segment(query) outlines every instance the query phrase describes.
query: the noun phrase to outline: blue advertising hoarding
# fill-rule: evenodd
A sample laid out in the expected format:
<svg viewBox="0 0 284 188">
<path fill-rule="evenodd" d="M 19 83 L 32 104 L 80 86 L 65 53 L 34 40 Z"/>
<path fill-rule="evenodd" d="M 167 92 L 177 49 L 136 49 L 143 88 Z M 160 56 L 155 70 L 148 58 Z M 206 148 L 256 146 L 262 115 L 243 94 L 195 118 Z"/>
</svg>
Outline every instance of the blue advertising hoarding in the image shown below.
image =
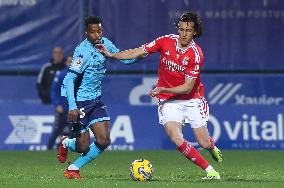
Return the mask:
<svg viewBox="0 0 284 188">
<path fill-rule="evenodd" d="M 239 75 L 202 75 L 202 80 L 205 85 L 206 96 L 210 106 L 210 119 L 208 125 L 209 130 L 219 146 L 224 149 L 284 149 L 284 113 L 283 98 L 284 88 L 280 87 L 284 80 L 284 75 L 251 75 L 241 74 Z M 142 150 L 165 149 L 174 149 L 174 146 L 167 137 L 162 126 L 158 124 L 156 101 L 148 96 L 148 91 L 156 84 L 157 76 L 127 75 L 121 75 L 119 76 L 107 76 L 104 81 L 104 98 L 111 116 L 111 133 L 112 145 L 107 149 L 114 150 Z M 0 116 L 1 120 L 0 129 L 1 133 L 0 138 L 0 150 L 11 150 L 15 149 L 24 150 L 44 150 L 53 127 L 54 117 L 54 108 L 50 105 L 42 105 L 37 98 L 35 85 L 36 77 L 20 77 L 6 76 L 0 78 L 0 84 L 4 87 L 0 95 Z M 186 126 L 184 129 L 184 136 L 195 145 L 197 146 L 190 127 Z"/>
</svg>

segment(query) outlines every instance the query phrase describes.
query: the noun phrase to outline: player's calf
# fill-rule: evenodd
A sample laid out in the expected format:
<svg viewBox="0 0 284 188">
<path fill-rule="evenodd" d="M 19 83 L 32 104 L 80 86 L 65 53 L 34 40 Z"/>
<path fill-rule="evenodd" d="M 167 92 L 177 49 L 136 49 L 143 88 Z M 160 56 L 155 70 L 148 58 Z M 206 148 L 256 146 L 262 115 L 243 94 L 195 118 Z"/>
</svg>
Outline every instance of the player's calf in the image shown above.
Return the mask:
<svg viewBox="0 0 284 188">
<path fill-rule="evenodd" d="M 177 148 L 185 157 L 192 161 L 192 162 L 200 167 L 204 170 L 209 166 L 209 164 L 201 155 L 198 150 L 197 150 L 186 141 L 184 141 L 184 143 Z"/>
<path fill-rule="evenodd" d="M 109 137 L 98 137 L 98 140 L 97 138 L 95 145 L 96 143 L 97 148 L 101 151 L 103 151 L 110 145 L 111 141 Z"/>
<path fill-rule="evenodd" d="M 82 144 L 76 143 L 76 152 L 81 153 L 87 153 L 89 150 L 89 144 Z"/>
</svg>

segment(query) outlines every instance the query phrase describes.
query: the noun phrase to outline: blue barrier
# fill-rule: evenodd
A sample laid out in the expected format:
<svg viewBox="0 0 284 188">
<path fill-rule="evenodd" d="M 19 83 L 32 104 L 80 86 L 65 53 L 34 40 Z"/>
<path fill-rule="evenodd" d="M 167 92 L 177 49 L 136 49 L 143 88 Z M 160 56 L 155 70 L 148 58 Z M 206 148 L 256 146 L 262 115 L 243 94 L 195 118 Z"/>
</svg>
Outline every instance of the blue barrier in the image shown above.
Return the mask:
<svg viewBox="0 0 284 188">
<path fill-rule="evenodd" d="M 228 149 L 284 149 L 284 127 L 283 118 L 284 114 L 283 97 L 284 89 L 281 85 L 284 80 L 284 75 L 244 75 L 202 75 L 202 79 L 205 86 L 206 95 L 210 105 L 210 119 L 208 127 L 210 132 L 215 138 L 217 143 L 221 148 Z M 133 150 L 174 149 L 174 145 L 168 139 L 162 127 L 158 123 L 156 104 L 156 100 L 151 99 L 147 94 L 150 89 L 154 86 L 157 79 L 155 76 L 120 75 L 122 76 L 107 76 L 104 81 L 104 99 L 108 107 L 111 117 L 111 132 L 112 145 L 108 148 L 111 150 Z M 51 132 L 54 119 L 54 108 L 50 105 L 41 105 L 37 99 L 35 86 L 36 78 L 23 76 L 15 77 L 8 76 L 0 78 L 0 83 L 3 92 L 0 93 L 0 129 L 1 133 L 0 138 L 0 150 L 44 150 Z M 184 136 L 195 145 L 196 145 L 192 132 L 188 125 L 184 129 Z"/>
</svg>

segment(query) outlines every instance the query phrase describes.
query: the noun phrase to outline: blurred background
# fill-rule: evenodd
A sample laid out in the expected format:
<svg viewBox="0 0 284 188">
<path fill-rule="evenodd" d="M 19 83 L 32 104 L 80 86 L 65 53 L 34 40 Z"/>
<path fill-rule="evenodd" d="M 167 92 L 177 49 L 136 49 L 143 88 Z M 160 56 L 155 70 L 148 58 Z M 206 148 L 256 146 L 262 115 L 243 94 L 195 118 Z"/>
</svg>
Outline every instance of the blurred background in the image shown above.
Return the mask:
<svg viewBox="0 0 284 188">
<path fill-rule="evenodd" d="M 182 12 L 190 10 L 198 13 L 202 18 L 204 29 L 204 35 L 196 41 L 203 49 L 205 59 L 201 79 L 205 86 L 206 97 L 210 106 L 210 119 L 208 127 L 220 148 L 225 149 L 284 149 L 284 124 L 283 119 L 284 109 L 283 105 L 284 89 L 284 1 L 278 0 L 253 0 L 249 1 L 239 0 L 142 0 L 60 0 L 0 0 L 0 133 L 0 150 L 46 150 L 52 133 L 55 129 L 56 114 L 58 110 L 51 100 L 44 97 L 42 85 L 43 79 L 47 74 L 50 82 L 63 67 L 56 65 L 57 60 L 62 66 L 67 57 L 84 38 L 84 18 L 89 15 L 97 15 L 103 19 L 104 36 L 113 41 L 116 46 L 122 50 L 137 47 L 160 36 L 176 32 L 174 24 Z M 151 99 L 148 95 L 149 90 L 154 87 L 157 80 L 157 71 L 159 59 L 159 55 L 154 55 L 132 65 L 124 65 L 117 61 L 108 61 L 107 66 L 107 75 L 104 81 L 103 90 L 103 96 L 111 116 L 111 135 L 112 143 L 108 150 L 147 150 L 174 149 L 158 121 L 156 101 Z M 184 128 L 185 137 L 195 144 L 190 126 Z"/>
</svg>

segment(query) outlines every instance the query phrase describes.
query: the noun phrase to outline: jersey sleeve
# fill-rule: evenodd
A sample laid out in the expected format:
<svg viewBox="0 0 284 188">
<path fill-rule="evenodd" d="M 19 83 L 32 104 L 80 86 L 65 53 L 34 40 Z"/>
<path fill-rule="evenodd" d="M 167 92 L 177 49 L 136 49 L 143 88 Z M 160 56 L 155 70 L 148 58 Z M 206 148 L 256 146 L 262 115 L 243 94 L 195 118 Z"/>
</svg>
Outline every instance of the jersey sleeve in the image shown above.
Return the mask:
<svg viewBox="0 0 284 188">
<path fill-rule="evenodd" d="M 199 77 L 200 75 L 201 70 L 203 63 L 202 56 L 198 50 L 196 49 L 198 48 L 193 48 L 194 53 L 189 57 L 189 62 L 187 67 L 185 71 L 185 76 L 186 78 L 195 79 Z"/>
<path fill-rule="evenodd" d="M 111 41 L 106 38 L 103 38 L 103 44 L 107 49 L 108 51 L 112 53 L 116 53 L 120 51 Z"/>
<path fill-rule="evenodd" d="M 61 87 L 61 96 L 67 97 L 68 104 L 69 106 L 69 110 L 72 110 L 77 109 L 74 92 L 74 85 L 75 81 L 80 74 L 85 70 L 88 65 L 88 56 L 85 52 L 84 54 L 84 48 L 76 48 L 74 52 L 74 53 L 71 65 L 68 70 L 68 72 L 63 81 L 63 83 Z"/>
<path fill-rule="evenodd" d="M 145 53 L 150 54 L 160 51 L 162 45 L 163 39 L 163 37 L 160 37 L 149 43 L 147 43 L 143 45 L 142 46 L 142 47 L 145 52 Z"/>
<path fill-rule="evenodd" d="M 74 92 L 74 83 L 77 77 L 77 74 L 73 73 L 69 71 L 65 77 L 63 81 L 63 83 L 61 87 L 61 96 L 63 96 L 67 98 L 68 103 L 69 107 L 69 111 L 72 110 L 77 109 L 77 106 L 75 101 Z"/>
<path fill-rule="evenodd" d="M 120 51 L 111 41 L 106 38 L 104 38 L 103 41 L 104 46 L 106 47 L 108 51 L 112 53 L 116 53 Z M 137 59 L 130 59 L 128 60 L 120 60 L 120 62 L 122 62 L 124 64 L 131 64 L 137 61 L 135 60 Z"/>
</svg>

